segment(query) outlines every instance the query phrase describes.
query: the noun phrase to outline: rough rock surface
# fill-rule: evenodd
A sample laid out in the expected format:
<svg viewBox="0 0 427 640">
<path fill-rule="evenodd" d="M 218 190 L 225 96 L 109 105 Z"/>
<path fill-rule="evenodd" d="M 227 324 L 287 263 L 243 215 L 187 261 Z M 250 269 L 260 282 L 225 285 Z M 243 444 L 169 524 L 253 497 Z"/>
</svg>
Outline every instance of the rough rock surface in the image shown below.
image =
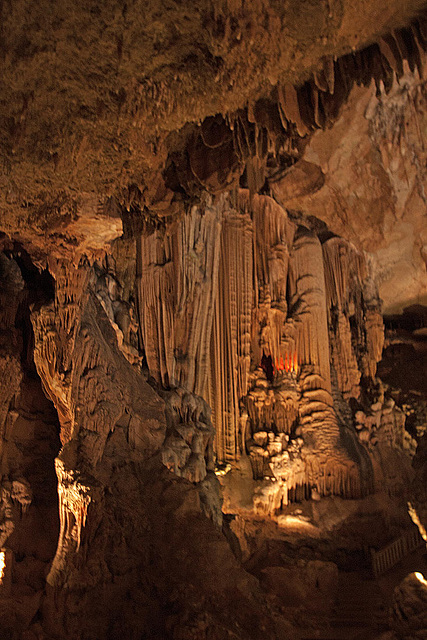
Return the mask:
<svg viewBox="0 0 427 640">
<path fill-rule="evenodd" d="M 354 89 L 339 119 L 332 129 L 315 133 L 305 152 L 303 170 L 309 165 L 313 178 L 302 195 L 293 188 L 294 174 L 300 163 L 296 164 L 280 183 L 273 185 L 273 191 L 286 207 L 299 210 L 325 221 L 332 232 L 343 235 L 371 255 L 370 267 L 375 276 L 386 313 L 395 313 L 412 304 L 425 304 L 427 297 L 426 257 L 425 174 L 425 133 L 426 127 L 425 82 L 407 73 L 393 87 L 389 94 L 376 99 L 374 85 L 367 91 L 360 88 Z M 315 178 L 316 170 L 324 175 L 324 184 L 319 186 Z"/>
<path fill-rule="evenodd" d="M 336 565 L 323 559 L 339 556 L 341 540 L 348 550 L 400 529 L 408 498 L 412 517 L 422 531 L 426 518 L 424 435 L 411 468 L 416 443 L 405 429 L 406 409 L 375 376 L 385 337 L 377 286 L 389 312 L 415 301 L 425 303 L 425 160 L 426 90 L 423 74 L 427 36 L 425 1 L 317 0 L 196 2 L 187 7 L 174 1 L 28 3 L 0 2 L 0 558 L 6 561 L 0 581 L 0 636 L 14 640 L 128 638 L 158 640 L 297 638 L 283 614 L 288 603 L 310 608 L 312 596 L 327 605 L 336 581 Z M 396 625 L 404 622 L 415 597 L 406 587 L 396 595 Z M 283 553 L 290 538 L 307 560 Z M 225 517 L 214 469 L 222 478 Z M 304 550 L 305 535 L 319 542 Z M 367 531 L 381 511 L 380 527 Z"/>
<path fill-rule="evenodd" d="M 394 595 L 392 614 L 392 625 L 397 634 L 399 639 L 422 639 L 425 635 L 427 627 L 427 582 L 421 573 L 416 572 L 408 575 L 396 589 Z"/>
<path fill-rule="evenodd" d="M 208 116 L 236 111 L 252 100 L 267 95 L 281 77 L 295 84 L 304 80 L 325 56 L 335 56 L 370 43 L 378 36 L 404 24 L 424 5 L 420 0 L 403 3 L 387 0 L 325 3 L 292 1 L 282 6 L 272 2 L 254 2 L 249 7 L 240 2 L 199 2 L 185 9 L 177 2 L 132 2 L 128 4 L 68 2 L 53 6 L 47 0 L 35 7 L 26 0 L 2 4 L 2 83 L 1 128 L 5 182 L 2 186 L 2 210 L 16 210 L 25 202 L 35 223 L 62 226 L 66 220 L 75 218 L 82 193 L 107 195 L 118 186 L 149 184 L 153 173 L 165 159 L 168 148 L 164 133 L 177 132 L 188 123 L 199 122 Z"/>
</svg>

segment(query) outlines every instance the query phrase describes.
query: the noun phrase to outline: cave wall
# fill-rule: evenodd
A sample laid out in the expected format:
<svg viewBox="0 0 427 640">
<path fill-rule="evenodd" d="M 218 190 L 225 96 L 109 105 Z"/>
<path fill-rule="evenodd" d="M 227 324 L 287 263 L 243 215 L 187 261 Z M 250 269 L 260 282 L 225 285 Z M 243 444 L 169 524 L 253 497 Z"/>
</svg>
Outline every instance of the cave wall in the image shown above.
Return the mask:
<svg viewBox="0 0 427 640">
<path fill-rule="evenodd" d="M 207 405 L 188 392 L 173 402 L 165 390 L 163 399 L 147 382 L 125 336 L 124 309 L 131 310 L 122 259 L 129 249 L 118 245 L 114 255 L 92 265 L 85 259 L 76 265 L 53 260 L 46 289 L 33 268 L 35 280 L 30 295 L 15 246 L 7 242 L 1 255 L 2 334 L 1 363 L 15 385 L 3 388 L 1 471 L 1 541 L 8 549 L 7 559 L 8 591 L 1 584 L 0 631 L 3 637 L 78 638 L 117 637 L 178 638 L 200 637 L 213 627 L 218 638 L 232 631 L 236 638 L 272 637 L 292 629 L 276 608 L 265 605 L 257 580 L 242 570 L 221 532 L 221 508 L 215 476 L 204 467 L 204 476 L 189 475 L 190 463 L 182 474 L 168 470 L 168 438 L 173 437 L 172 428 L 184 435 L 205 464 L 204 452 L 213 438 Z M 28 296 L 36 302 L 28 307 Z"/>
<path fill-rule="evenodd" d="M 316 167 L 326 178 L 320 189 L 316 189 L 314 179 L 303 193 L 292 192 L 293 183 L 291 174 L 275 192 L 277 199 L 286 207 L 303 211 L 309 215 L 314 215 L 325 221 L 332 231 L 347 238 L 370 255 L 369 269 L 374 273 L 385 313 L 399 313 L 410 304 L 426 304 L 425 220 L 425 175 L 423 170 L 425 150 L 425 81 L 405 67 L 405 73 L 387 96 L 376 97 L 373 84 L 369 90 L 354 89 L 336 125 L 328 131 L 316 132 L 303 155 L 313 174 Z"/>
<path fill-rule="evenodd" d="M 0 541 L 15 553 L 7 568 L 11 590 L 1 602 L 0 626 L 4 637 L 46 638 L 226 638 L 296 637 L 276 601 L 266 599 L 257 581 L 243 570 L 222 533 L 221 497 L 214 471 L 225 473 L 223 485 L 243 469 L 247 513 L 270 524 L 291 501 L 336 495 L 354 499 L 382 491 L 404 504 L 410 485 L 421 522 L 425 517 L 423 448 L 410 468 L 416 444 L 405 429 L 405 415 L 375 375 L 384 340 L 380 295 L 390 311 L 425 297 L 424 176 L 425 83 L 422 78 L 427 35 L 424 18 L 414 15 L 423 3 L 290 3 L 287 16 L 273 3 L 256 3 L 246 14 L 239 2 L 191 12 L 168 2 L 165 20 L 158 20 L 150 3 L 119 8 L 113 4 L 31 9 L 24 0 L 1 8 L 3 87 L 6 98 L 0 105 L 1 168 L 0 217 L 0 394 L 1 474 Z M 243 552 L 228 529 L 237 556 Z"/>
</svg>

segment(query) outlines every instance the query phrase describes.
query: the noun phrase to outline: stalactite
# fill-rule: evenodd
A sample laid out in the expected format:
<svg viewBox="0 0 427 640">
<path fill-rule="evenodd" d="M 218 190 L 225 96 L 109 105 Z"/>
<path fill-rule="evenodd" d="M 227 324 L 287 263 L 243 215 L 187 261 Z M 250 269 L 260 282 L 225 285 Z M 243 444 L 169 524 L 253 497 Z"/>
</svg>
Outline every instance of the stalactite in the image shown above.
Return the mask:
<svg viewBox="0 0 427 640">
<path fill-rule="evenodd" d="M 364 360 L 364 374 L 373 378 L 375 377 L 376 373 L 377 364 L 381 359 L 384 342 L 384 326 L 382 316 L 379 310 L 375 307 L 366 309 L 365 321 L 367 354 Z"/>
<path fill-rule="evenodd" d="M 325 277 L 327 300 L 328 308 L 336 308 L 347 313 L 351 302 L 353 302 L 354 297 L 361 288 L 366 275 L 366 269 L 363 257 L 349 242 L 341 238 L 333 237 L 325 242 L 322 246 L 325 266 Z"/>
<path fill-rule="evenodd" d="M 337 377 L 338 386 L 344 398 L 359 397 L 359 384 L 361 375 L 358 365 L 357 354 L 353 345 L 354 338 L 351 331 L 350 318 L 352 318 L 357 338 L 357 344 L 360 345 L 363 338 L 363 325 L 364 321 L 362 293 L 363 283 L 367 276 L 367 272 L 363 256 L 348 242 L 340 238 L 333 237 L 322 245 L 324 258 L 329 330 L 331 337 L 331 358 Z"/>
<path fill-rule="evenodd" d="M 282 121 L 285 122 L 287 121 L 295 124 L 298 134 L 302 137 L 308 134 L 310 130 L 309 129 L 304 122 L 301 116 L 297 90 L 291 84 L 287 84 L 282 87 L 280 84 L 278 87 L 278 101 L 279 109 L 282 115 Z"/>
<path fill-rule="evenodd" d="M 317 237 L 306 229 L 300 228 L 293 246 L 291 261 L 290 282 L 291 292 L 292 317 L 296 325 L 296 347 L 299 365 L 303 367 L 309 367 L 311 372 L 319 373 L 325 390 L 330 390 L 329 346 L 323 261 L 321 246 Z"/>
<path fill-rule="evenodd" d="M 239 401 L 247 393 L 250 358 L 251 313 L 253 301 L 252 232 L 252 222 L 248 213 L 241 213 L 232 210 L 225 214 L 221 238 L 221 255 L 219 269 L 219 283 L 212 335 L 211 356 L 210 402 L 213 412 L 213 419 L 217 429 L 216 448 L 217 459 L 222 462 L 234 461 L 239 458 L 241 439 L 239 435 L 240 412 Z"/>
<path fill-rule="evenodd" d="M 210 200 L 203 208 L 194 207 L 175 227 L 170 235 L 158 230 L 147 236 L 140 236 L 137 261 L 139 311 L 143 343 L 151 375 L 166 386 L 182 386 L 200 395 L 205 394 L 209 365 L 209 344 L 217 286 L 220 234 L 223 200 L 214 205 Z"/>
<path fill-rule="evenodd" d="M 347 399 L 351 397 L 358 398 L 360 394 L 360 390 L 359 385 L 361 376 L 355 352 L 353 348 L 350 324 L 348 317 L 343 312 L 339 312 L 333 323 L 334 330 L 331 342 L 331 360 L 337 376 L 337 384 L 344 398 Z"/>
</svg>

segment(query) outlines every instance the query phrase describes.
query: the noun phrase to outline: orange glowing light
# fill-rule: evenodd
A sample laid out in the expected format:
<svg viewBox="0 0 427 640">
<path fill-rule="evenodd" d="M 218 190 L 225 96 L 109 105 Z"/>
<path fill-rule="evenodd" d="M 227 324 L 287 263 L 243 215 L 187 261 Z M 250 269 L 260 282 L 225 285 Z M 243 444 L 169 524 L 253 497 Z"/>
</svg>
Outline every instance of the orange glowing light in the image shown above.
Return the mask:
<svg viewBox="0 0 427 640">
<path fill-rule="evenodd" d="M 285 357 L 283 359 L 283 355 L 280 355 L 280 358 L 276 358 L 274 362 L 273 368 L 274 374 L 281 371 L 285 371 L 288 373 L 298 373 L 298 360 L 296 352 L 294 353 L 285 353 Z"/>
<path fill-rule="evenodd" d="M 5 551 L 0 551 L 0 585 L 3 581 L 3 580 L 5 572 L 5 568 L 6 564 L 5 560 L 6 556 Z"/>
<path fill-rule="evenodd" d="M 293 365 L 294 365 L 293 369 L 296 373 L 298 370 L 298 364 L 297 355 L 295 352 L 294 357 L 294 361 Z"/>
</svg>

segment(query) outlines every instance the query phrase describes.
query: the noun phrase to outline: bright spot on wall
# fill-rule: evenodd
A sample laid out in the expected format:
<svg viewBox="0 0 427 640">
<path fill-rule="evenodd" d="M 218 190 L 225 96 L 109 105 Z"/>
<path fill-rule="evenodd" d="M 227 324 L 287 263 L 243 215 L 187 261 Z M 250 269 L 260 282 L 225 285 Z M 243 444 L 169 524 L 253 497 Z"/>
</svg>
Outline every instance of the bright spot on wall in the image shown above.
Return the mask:
<svg viewBox="0 0 427 640">
<path fill-rule="evenodd" d="M 5 560 L 6 556 L 5 551 L 0 551 L 0 585 L 3 581 L 3 580 L 5 572 L 6 561 Z"/>
<path fill-rule="evenodd" d="M 424 577 L 422 573 L 419 572 L 415 572 L 415 576 L 418 580 L 419 581 L 426 586 L 427 586 L 427 581 Z"/>
<path fill-rule="evenodd" d="M 221 464 L 216 466 L 215 471 L 216 476 L 224 476 L 231 470 L 231 466 L 228 462 L 227 464 Z"/>
</svg>

